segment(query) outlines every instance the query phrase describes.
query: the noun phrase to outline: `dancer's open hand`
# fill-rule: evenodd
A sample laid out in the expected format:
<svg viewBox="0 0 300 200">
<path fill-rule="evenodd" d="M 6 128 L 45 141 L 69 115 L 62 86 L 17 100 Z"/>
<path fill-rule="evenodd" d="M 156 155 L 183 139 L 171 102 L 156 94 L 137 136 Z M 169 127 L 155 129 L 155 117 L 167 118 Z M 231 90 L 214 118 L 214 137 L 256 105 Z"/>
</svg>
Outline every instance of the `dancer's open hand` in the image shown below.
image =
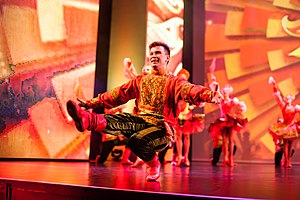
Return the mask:
<svg viewBox="0 0 300 200">
<path fill-rule="evenodd" d="M 271 76 L 269 78 L 269 82 L 268 80 L 269 84 L 275 85 L 276 83 L 275 79 Z"/>
<path fill-rule="evenodd" d="M 216 84 L 215 87 L 212 100 L 213 103 L 220 104 L 221 102 L 224 98 L 222 94 L 220 92 L 219 88 L 219 84 Z"/>
</svg>

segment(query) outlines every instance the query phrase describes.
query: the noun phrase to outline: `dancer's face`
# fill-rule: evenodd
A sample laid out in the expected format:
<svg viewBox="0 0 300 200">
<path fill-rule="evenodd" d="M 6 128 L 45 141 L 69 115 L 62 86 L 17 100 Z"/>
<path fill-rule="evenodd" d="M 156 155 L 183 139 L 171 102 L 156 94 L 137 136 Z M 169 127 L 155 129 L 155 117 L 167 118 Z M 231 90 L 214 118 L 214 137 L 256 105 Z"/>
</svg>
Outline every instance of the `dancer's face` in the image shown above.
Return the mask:
<svg viewBox="0 0 300 200">
<path fill-rule="evenodd" d="M 167 52 L 164 48 L 163 46 L 155 46 L 150 49 L 150 55 L 149 59 L 151 66 L 154 70 L 158 71 L 162 69 L 166 69 L 166 67 L 169 61 L 170 57 Z"/>
<path fill-rule="evenodd" d="M 292 102 L 295 98 L 295 96 L 289 94 L 289 95 L 286 96 L 285 101 L 288 103 L 292 103 Z"/>
<path fill-rule="evenodd" d="M 223 93 L 225 96 L 229 96 L 231 94 L 232 90 L 230 87 L 224 87 L 223 89 Z"/>
</svg>

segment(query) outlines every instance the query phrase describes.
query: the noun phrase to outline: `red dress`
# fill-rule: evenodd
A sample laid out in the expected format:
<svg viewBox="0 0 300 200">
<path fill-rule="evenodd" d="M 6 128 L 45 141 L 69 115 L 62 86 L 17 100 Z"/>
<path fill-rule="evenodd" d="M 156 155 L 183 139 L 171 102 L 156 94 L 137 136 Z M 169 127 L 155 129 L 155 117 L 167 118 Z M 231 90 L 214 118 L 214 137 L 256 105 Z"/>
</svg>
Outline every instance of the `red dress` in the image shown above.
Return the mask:
<svg viewBox="0 0 300 200">
<path fill-rule="evenodd" d="M 273 125 L 269 128 L 269 132 L 273 137 L 275 139 L 288 139 L 293 140 L 299 137 L 299 133 L 298 135 L 299 129 L 299 122 L 295 117 L 297 113 L 295 108 L 294 106 L 288 107 L 287 108 L 287 104 L 282 108 L 283 120 L 282 122 L 278 122 Z"/>
<path fill-rule="evenodd" d="M 211 124 L 209 128 L 209 132 L 212 136 L 214 138 L 218 138 L 222 137 L 222 130 L 225 128 L 231 128 L 236 131 L 238 132 L 242 130 L 244 128 L 248 121 L 243 115 L 242 112 L 244 112 L 246 108 L 245 107 L 244 103 L 239 101 L 237 98 L 233 98 L 228 101 L 223 101 L 221 104 L 221 113 L 222 111 L 221 117 Z"/>
<path fill-rule="evenodd" d="M 176 126 L 177 130 L 179 130 L 183 133 L 181 134 L 192 134 L 202 132 L 204 128 L 204 114 L 193 114 L 192 109 L 193 111 L 194 107 L 192 107 L 186 102 L 182 100 L 177 104 L 177 106 L 178 118 Z"/>
</svg>

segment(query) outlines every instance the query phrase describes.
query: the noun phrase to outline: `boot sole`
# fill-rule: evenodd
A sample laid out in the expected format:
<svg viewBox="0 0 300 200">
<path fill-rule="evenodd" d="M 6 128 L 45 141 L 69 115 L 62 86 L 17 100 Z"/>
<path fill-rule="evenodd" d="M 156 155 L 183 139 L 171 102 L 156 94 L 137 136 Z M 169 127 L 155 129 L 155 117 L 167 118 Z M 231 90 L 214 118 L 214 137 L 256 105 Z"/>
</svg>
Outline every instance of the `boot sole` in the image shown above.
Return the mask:
<svg viewBox="0 0 300 200">
<path fill-rule="evenodd" d="M 68 101 L 67 104 L 67 110 L 69 115 L 71 116 L 75 123 L 75 125 L 78 131 L 83 132 L 84 130 L 82 125 L 81 118 L 80 118 L 78 113 L 76 107 L 72 101 Z"/>
<path fill-rule="evenodd" d="M 147 178 L 145 179 L 149 182 L 154 182 L 158 180 L 160 176 L 156 177 L 158 178 Z"/>
</svg>

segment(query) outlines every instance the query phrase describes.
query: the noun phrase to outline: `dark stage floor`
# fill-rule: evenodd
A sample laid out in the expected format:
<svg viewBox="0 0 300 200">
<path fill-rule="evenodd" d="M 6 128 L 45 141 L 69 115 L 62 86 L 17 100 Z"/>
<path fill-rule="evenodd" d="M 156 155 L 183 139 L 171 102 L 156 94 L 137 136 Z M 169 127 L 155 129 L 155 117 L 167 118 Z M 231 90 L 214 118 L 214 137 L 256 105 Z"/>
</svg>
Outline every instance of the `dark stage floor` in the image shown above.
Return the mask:
<svg viewBox="0 0 300 200">
<path fill-rule="evenodd" d="M 209 163 L 201 162 L 193 162 L 191 168 L 183 167 L 172 167 L 169 163 L 163 166 L 161 172 L 161 176 L 158 182 L 149 182 L 145 181 L 146 171 L 146 167 L 134 168 L 121 165 L 120 162 L 108 161 L 103 165 L 97 165 L 93 163 L 83 162 L 55 162 L 33 161 L 0 161 L 0 188 L 1 194 L 0 199 L 24 199 L 24 195 L 29 195 L 27 199 L 34 199 L 36 194 L 45 197 L 36 199 L 106 199 L 150 199 L 154 200 L 161 199 L 195 199 L 224 198 L 269 199 L 300 199 L 300 165 L 294 165 L 291 169 L 277 168 L 270 164 L 239 164 L 235 168 L 223 167 L 212 167 Z M 46 194 L 51 196 L 48 198 Z"/>
</svg>

